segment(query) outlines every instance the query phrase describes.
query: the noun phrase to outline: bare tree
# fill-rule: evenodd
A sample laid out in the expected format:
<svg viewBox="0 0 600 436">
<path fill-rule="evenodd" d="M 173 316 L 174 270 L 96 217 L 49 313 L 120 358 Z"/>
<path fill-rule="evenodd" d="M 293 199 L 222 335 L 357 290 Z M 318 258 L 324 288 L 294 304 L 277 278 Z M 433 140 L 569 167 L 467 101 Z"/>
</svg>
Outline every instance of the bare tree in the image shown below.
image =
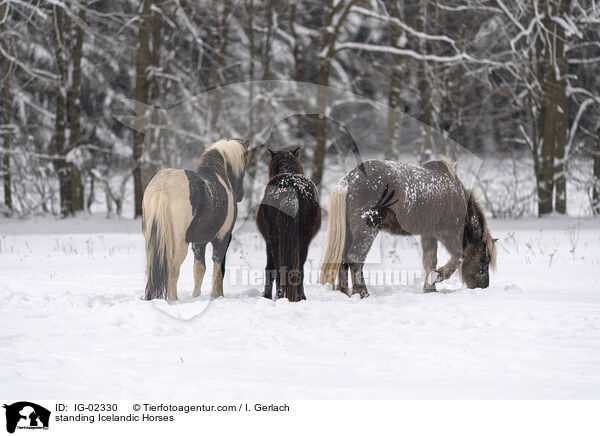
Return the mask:
<svg viewBox="0 0 600 436">
<path fill-rule="evenodd" d="M 11 72 L 11 61 L 7 56 L 3 56 L 1 64 L 2 94 L 2 108 L 3 114 L 2 119 L 3 129 L 3 147 L 2 168 L 4 191 L 4 203 L 9 210 L 13 209 L 12 198 L 11 183 L 10 162 L 11 136 L 12 132 L 10 128 L 11 116 L 10 76 Z M 9 11 L 8 2 L 2 2 L 0 5 L 0 15 L 1 19 L 0 26 L 0 43 L 4 52 L 8 52 L 7 36 L 5 35 L 6 31 Z"/>
<path fill-rule="evenodd" d="M 80 111 L 81 103 L 80 99 L 81 71 L 81 65 L 83 54 L 83 43 L 84 35 L 83 24 L 85 21 L 86 11 L 84 7 L 80 7 L 78 18 L 79 20 L 74 29 L 74 46 L 71 52 L 71 58 L 72 66 L 69 70 L 70 77 L 69 78 L 70 86 L 67 92 L 67 116 L 69 128 L 68 151 L 72 151 L 81 145 Z M 84 207 L 84 196 L 82 178 L 79 168 L 73 163 L 69 162 L 70 177 L 71 177 L 72 212 L 81 211 Z"/>
<path fill-rule="evenodd" d="M 403 85 L 405 79 L 404 68 L 404 59 L 402 55 L 391 54 L 392 62 L 388 100 L 388 110 L 386 126 L 386 130 L 384 154 L 385 159 L 394 159 L 394 154 L 393 152 L 398 120 L 402 102 L 401 94 Z M 404 21 L 403 0 L 388 0 L 386 3 L 390 17 Z M 390 42 L 391 47 L 398 48 L 405 43 L 400 40 L 405 38 L 404 33 L 399 27 L 390 22 L 389 24 Z"/>
<path fill-rule="evenodd" d="M 143 188 L 142 181 L 141 160 L 144 143 L 144 127 L 146 108 L 148 101 L 148 90 L 149 86 L 148 75 L 148 69 L 151 64 L 150 42 L 152 25 L 152 10 L 153 0 L 143 0 L 138 37 L 137 56 L 136 60 L 135 103 L 136 124 L 133 136 L 134 140 L 133 145 L 133 167 L 134 189 L 134 216 L 138 217 L 142 215 L 142 208 Z"/>
<path fill-rule="evenodd" d="M 73 213 L 72 200 L 72 190 L 70 169 L 66 159 L 66 122 L 67 52 L 65 41 L 64 32 L 67 26 L 68 17 L 60 6 L 53 5 L 53 29 L 55 46 L 54 51 L 57 73 L 57 77 L 55 102 L 55 127 L 53 141 L 51 149 L 55 155 L 54 163 L 57 170 L 59 180 L 60 204 L 60 212 L 63 217 Z"/>
<path fill-rule="evenodd" d="M 320 115 L 316 124 L 316 140 L 313 163 L 314 166 L 311 178 L 316 185 L 320 186 L 323 174 L 326 148 L 326 134 L 327 120 L 326 116 L 327 100 L 327 88 L 329 84 L 332 61 L 335 54 L 335 49 L 337 40 L 341 32 L 342 27 L 352 8 L 356 4 L 358 0 L 339 1 L 336 3 L 332 0 L 326 0 L 323 13 L 324 20 L 321 27 L 321 37 L 318 56 L 317 91 L 316 106 L 317 110 Z"/>
<path fill-rule="evenodd" d="M 600 215 L 600 124 L 599 122 L 596 131 L 595 147 L 593 153 L 593 167 L 594 183 L 592 191 L 592 210 L 595 215 Z"/>
</svg>

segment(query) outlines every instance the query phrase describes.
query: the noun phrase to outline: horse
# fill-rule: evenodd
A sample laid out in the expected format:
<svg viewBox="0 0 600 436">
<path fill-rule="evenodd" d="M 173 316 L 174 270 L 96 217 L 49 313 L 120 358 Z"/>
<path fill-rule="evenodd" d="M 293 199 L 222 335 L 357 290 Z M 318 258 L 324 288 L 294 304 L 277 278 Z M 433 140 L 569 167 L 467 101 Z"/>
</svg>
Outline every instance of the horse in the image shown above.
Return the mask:
<svg viewBox="0 0 600 436">
<path fill-rule="evenodd" d="M 177 282 L 181 265 L 186 257 L 191 242 L 194 255 L 194 282 L 193 297 L 199 297 L 205 270 L 205 250 L 208 243 L 212 243 L 214 267 L 211 298 L 223 297 L 223 282 L 226 254 L 232 235 L 232 230 L 237 217 L 237 205 L 244 197 L 243 179 L 248 158 L 248 141 L 232 139 L 217 141 L 202 153 L 196 171 L 169 168 L 158 171 L 150 181 L 144 193 L 142 207 L 142 228 L 146 243 L 147 279 L 145 299 L 163 298 L 172 301 L 177 300 Z"/>
<path fill-rule="evenodd" d="M 417 165 L 390 161 L 372 160 L 361 163 L 342 178 L 330 195 L 326 248 L 320 276 L 320 284 L 339 282 L 339 290 L 349 295 L 357 293 L 363 298 L 369 295 L 363 276 L 364 261 L 377 234 L 382 230 L 394 235 L 420 235 L 422 250 L 422 260 L 425 271 L 424 292 L 435 292 L 435 284 L 447 279 L 460 267 L 461 279 L 468 288 L 485 288 L 489 286 L 489 268 L 494 269 L 496 264 L 495 240 L 491 236 L 482 207 L 472 190 L 466 189 L 456 174 L 456 163 L 445 157 L 439 160 Z M 445 266 L 437 268 L 437 241 L 444 245 L 451 257 Z M 348 290 L 348 270 L 352 278 L 352 294 Z"/>
<path fill-rule="evenodd" d="M 267 262 L 265 270 L 265 288 L 263 296 L 268 299 L 272 298 L 273 281 L 276 281 L 277 297 L 282 297 L 294 302 L 306 299 L 303 286 L 304 274 L 304 266 L 307 256 L 309 244 L 319 230 L 321 223 L 321 213 L 318 192 L 315 184 L 305 176 L 299 156 L 299 148 L 276 151 L 268 149 L 271 159 L 268 171 L 269 180 L 257 213 L 257 225 L 266 242 Z"/>
</svg>

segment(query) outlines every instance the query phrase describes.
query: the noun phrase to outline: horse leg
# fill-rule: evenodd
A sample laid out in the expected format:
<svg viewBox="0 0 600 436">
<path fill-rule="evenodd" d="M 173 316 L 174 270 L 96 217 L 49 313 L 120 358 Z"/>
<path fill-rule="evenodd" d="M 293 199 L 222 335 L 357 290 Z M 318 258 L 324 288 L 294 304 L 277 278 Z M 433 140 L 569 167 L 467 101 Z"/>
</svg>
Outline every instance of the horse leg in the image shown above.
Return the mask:
<svg viewBox="0 0 600 436">
<path fill-rule="evenodd" d="M 348 282 L 349 264 L 344 262 L 342 262 L 339 269 L 338 274 L 338 281 L 339 291 L 345 294 L 350 295 L 348 287 Z"/>
<path fill-rule="evenodd" d="M 169 265 L 168 284 L 168 290 L 167 295 L 168 301 L 175 301 L 178 299 L 177 292 L 177 283 L 180 271 L 180 268 L 187 255 L 188 249 L 188 244 L 183 238 L 182 240 L 175 242 L 174 252 L 174 256 Z"/>
<path fill-rule="evenodd" d="M 446 280 L 454 273 L 460 264 L 462 253 L 462 235 L 458 235 L 455 233 L 452 235 L 444 235 L 438 238 L 445 247 L 451 256 L 448 262 L 443 266 L 434 270 L 431 274 L 432 281 L 436 283 Z"/>
<path fill-rule="evenodd" d="M 275 274 L 275 283 L 276 295 L 276 299 L 283 298 L 283 293 L 281 288 L 282 270 L 278 267 L 279 263 L 278 248 L 274 246 L 273 253 L 273 258 Z"/>
<path fill-rule="evenodd" d="M 422 254 L 422 260 L 425 271 L 425 277 L 423 289 L 424 293 L 432 292 L 436 292 L 435 282 L 430 283 L 430 275 L 431 271 L 435 269 L 437 265 L 437 239 L 430 236 L 421 236 Z"/>
<path fill-rule="evenodd" d="M 306 300 L 306 296 L 305 296 L 303 283 L 304 277 L 304 265 L 306 261 L 307 256 L 308 248 L 310 241 L 306 242 L 301 239 L 300 243 L 301 243 L 300 251 L 299 256 L 299 270 L 298 275 L 299 273 L 298 282 L 298 301 L 302 300 Z"/>
<path fill-rule="evenodd" d="M 350 272 L 352 279 L 352 291 L 351 295 L 359 293 L 361 298 L 369 297 L 369 293 L 364 280 L 363 269 L 364 263 L 351 263 L 350 266 Z"/>
<path fill-rule="evenodd" d="M 200 296 L 201 292 L 201 287 L 204 275 L 206 270 L 205 263 L 205 254 L 206 244 L 202 243 L 193 243 L 192 248 L 194 255 L 194 266 L 193 270 L 194 276 L 194 288 L 192 296 L 196 297 Z"/>
<path fill-rule="evenodd" d="M 226 253 L 232 237 L 230 233 L 222 239 L 215 238 L 211 243 L 213 247 L 213 254 L 212 259 L 214 263 L 213 272 L 212 292 L 211 297 L 216 298 L 223 296 L 223 282 L 225 271 Z"/>
<path fill-rule="evenodd" d="M 265 270 L 265 288 L 263 296 L 265 298 L 272 299 L 272 293 L 273 283 L 275 280 L 276 276 L 274 260 L 273 259 L 272 248 L 271 244 L 267 243 L 267 262 Z"/>
<path fill-rule="evenodd" d="M 351 241 L 350 247 L 347 253 L 347 257 L 350 269 L 350 273 L 352 280 L 352 295 L 358 293 L 363 298 L 370 296 L 364 280 L 363 268 L 365 259 L 379 230 L 370 227 L 368 228 L 362 228 L 363 232 L 356 233 L 361 236 L 356 236 L 354 232 Z"/>
<path fill-rule="evenodd" d="M 352 244 L 352 237 L 351 232 L 347 231 L 344 245 L 345 249 L 343 253 L 342 259 L 338 273 L 338 290 L 343 293 L 349 296 L 351 295 L 348 285 L 349 263 L 345 261 L 348 259 L 348 251 Z M 335 290 L 335 284 L 334 287 Z"/>
</svg>

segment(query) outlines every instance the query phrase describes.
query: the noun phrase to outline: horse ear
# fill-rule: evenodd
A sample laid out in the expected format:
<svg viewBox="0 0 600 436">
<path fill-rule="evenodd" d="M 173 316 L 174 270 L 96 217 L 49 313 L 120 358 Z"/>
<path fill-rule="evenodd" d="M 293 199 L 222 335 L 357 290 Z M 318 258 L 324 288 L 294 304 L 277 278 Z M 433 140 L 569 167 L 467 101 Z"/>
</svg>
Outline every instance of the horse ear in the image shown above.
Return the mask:
<svg viewBox="0 0 600 436">
<path fill-rule="evenodd" d="M 294 151 L 293 149 L 293 154 L 295 157 L 299 157 L 300 153 L 300 147 L 296 147 Z"/>
<path fill-rule="evenodd" d="M 274 156 L 275 152 L 268 148 L 265 150 L 267 150 L 271 158 Z"/>
</svg>

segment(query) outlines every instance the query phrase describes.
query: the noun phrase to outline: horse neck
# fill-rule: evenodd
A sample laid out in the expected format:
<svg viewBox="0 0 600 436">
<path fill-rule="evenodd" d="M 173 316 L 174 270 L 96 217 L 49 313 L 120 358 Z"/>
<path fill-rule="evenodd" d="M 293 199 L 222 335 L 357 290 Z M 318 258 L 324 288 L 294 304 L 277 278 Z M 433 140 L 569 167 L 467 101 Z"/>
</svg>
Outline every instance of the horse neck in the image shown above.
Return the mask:
<svg viewBox="0 0 600 436">
<path fill-rule="evenodd" d="M 223 163 L 207 162 L 201 162 L 197 168 L 195 173 L 202 174 L 213 174 L 221 178 L 225 181 L 229 180 L 228 174 L 226 168 Z"/>
<path fill-rule="evenodd" d="M 467 212 L 465 222 L 463 242 L 463 246 L 466 245 L 468 235 L 471 242 L 479 243 L 482 242 L 485 236 L 485 229 L 486 227 L 485 216 L 482 211 L 477 202 L 473 197 L 473 194 L 467 191 L 468 196 Z"/>
<path fill-rule="evenodd" d="M 286 173 L 297 174 L 304 174 L 303 168 L 301 164 L 298 160 L 284 159 L 277 159 L 272 161 L 269 167 L 269 175 L 270 179 L 280 174 Z"/>
</svg>

